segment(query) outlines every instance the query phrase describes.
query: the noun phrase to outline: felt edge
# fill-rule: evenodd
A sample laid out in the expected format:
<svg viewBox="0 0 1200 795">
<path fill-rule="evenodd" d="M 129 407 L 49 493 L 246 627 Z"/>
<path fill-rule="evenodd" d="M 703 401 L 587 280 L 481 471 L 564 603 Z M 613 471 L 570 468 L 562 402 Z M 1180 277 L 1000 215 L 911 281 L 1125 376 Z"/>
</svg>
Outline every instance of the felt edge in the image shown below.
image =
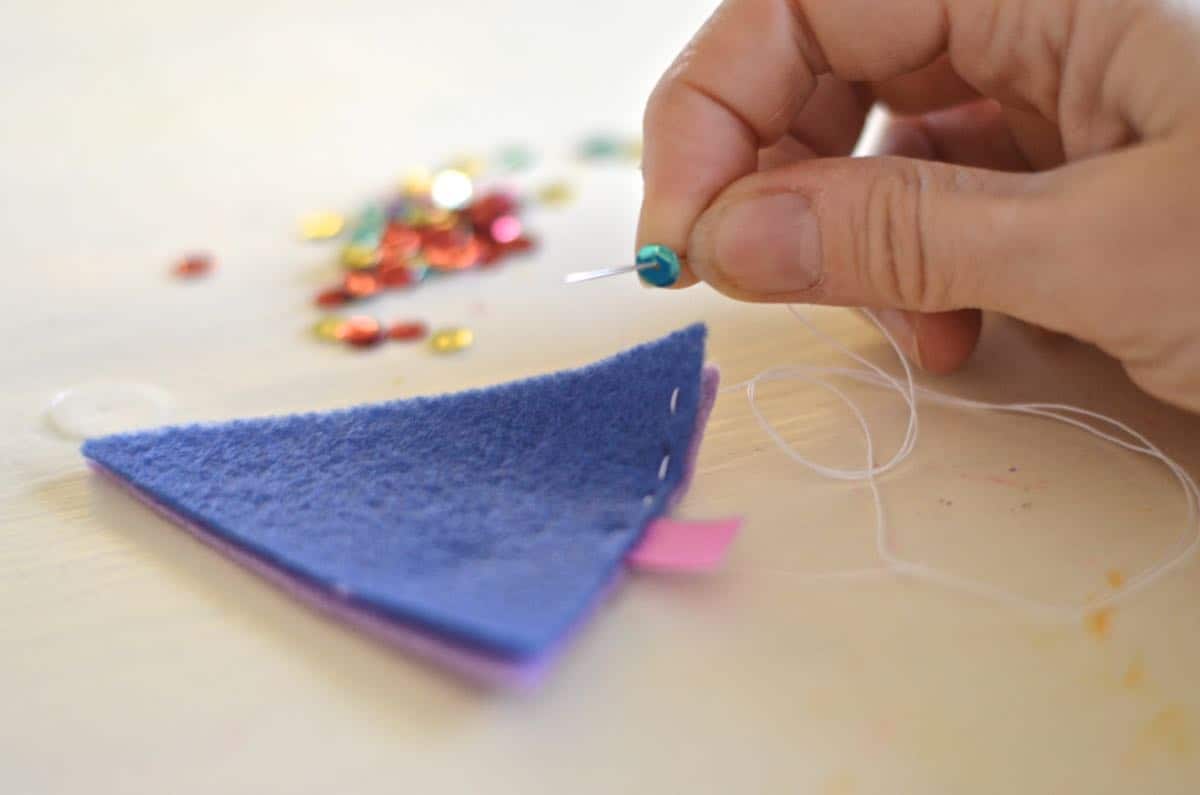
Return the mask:
<svg viewBox="0 0 1200 795">
<path fill-rule="evenodd" d="M 636 346 L 595 364 L 614 363 L 670 341 L 680 341 L 684 347 L 684 355 L 693 360 L 689 367 L 690 384 L 696 389 L 695 401 L 690 410 L 690 423 L 680 436 L 687 447 L 681 464 L 674 473 L 668 467 L 665 490 L 650 493 L 649 502 L 638 519 L 637 532 L 629 537 L 604 570 L 596 577 L 593 592 L 600 590 L 628 566 L 628 555 L 639 545 L 654 521 L 671 511 L 690 483 L 704 430 L 718 392 L 719 370 L 705 363 L 708 329 L 703 323 L 695 323 L 658 340 Z M 572 617 L 559 624 L 549 636 L 551 644 L 558 638 L 568 635 L 587 611 L 587 599 L 575 605 L 569 613 Z M 679 421 L 673 405 L 667 423 Z M 527 652 L 524 656 L 536 656 L 536 649 L 532 655 Z M 677 385 L 676 391 L 682 390 L 682 385 Z M 591 368 L 579 368 L 577 372 Z"/>
<path fill-rule="evenodd" d="M 702 370 L 692 438 L 685 458 L 680 480 L 676 488 L 668 498 L 667 505 L 668 511 L 677 506 L 690 487 L 694 474 L 704 432 L 719 393 L 720 370 L 715 364 L 705 364 Z M 650 520 L 639 540 L 628 552 L 625 559 L 626 565 L 633 570 L 646 573 L 695 573 L 712 569 L 689 569 L 665 565 L 651 559 L 642 559 L 639 555 L 655 532 L 657 523 L 673 521 L 660 515 Z M 719 524 L 726 525 L 733 523 L 735 530 L 740 527 L 743 520 L 739 517 L 726 520 L 718 520 Z"/>
<path fill-rule="evenodd" d="M 675 508 L 685 495 L 689 488 L 693 479 L 703 436 L 718 395 L 720 382 L 720 370 L 716 365 L 705 364 L 701 371 L 698 398 L 691 437 L 678 484 L 668 497 L 666 503 L 666 512 Z"/>
<path fill-rule="evenodd" d="M 582 374 L 600 367 L 619 365 L 624 360 L 646 354 L 649 350 L 674 344 L 681 346 L 681 355 L 689 360 L 688 384 L 696 389 L 695 402 L 687 413 L 691 414 L 679 440 L 688 446 L 677 471 L 668 470 L 665 486 L 646 507 L 638 519 L 638 530 L 607 560 L 607 565 L 592 578 L 588 594 L 573 602 L 563 619 L 536 641 L 518 646 L 475 628 L 469 640 L 460 641 L 478 647 L 483 654 L 495 654 L 517 662 L 537 660 L 574 632 L 591 612 L 591 605 L 597 594 L 608 590 L 608 585 L 625 571 L 627 556 L 640 542 L 652 522 L 670 511 L 681 487 L 690 481 L 699 442 L 703 435 L 704 423 L 698 423 L 702 413 L 705 424 L 716 398 L 720 372 L 714 368 L 709 381 L 705 377 L 705 359 L 708 330 L 704 323 L 695 323 L 658 339 L 643 343 L 586 366 L 493 386 L 467 392 L 485 392 L 491 389 L 510 387 L 517 384 L 543 381 L 561 375 Z M 454 624 L 443 621 L 439 624 L 430 624 L 428 631 L 464 634 Z M 673 409 L 664 420 L 668 424 L 685 418 L 682 411 L 678 417 Z M 409 617 L 394 612 L 390 618 L 403 624 L 412 621 Z"/>
<path fill-rule="evenodd" d="M 294 420 L 349 413 L 365 408 L 384 406 L 396 403 L 418 403 L 452 397 L 480 394 L 495 389 L 548 381 L 564 375 L 583 374 L 594 369 L 611 365 L 625 358 L 638 355 L 646 349 L 666 345 L 677 339 L 698 338 L 701 350 L 700 354 L 702 368 L 707 332 L 705 323 L 697 322 L 654 340 L 647 341 L 586 364 L 500 383 L 450 392 L 397 398 L 336 408 L 219 420 L 184 422 L 149 428 L 136 429 L 85 439 L 80 447 L 81 454 L 88 459 L 93 458 L 89 451 L 107 440 L 188 429 L 249 424 L 270 420 Z"/>
<path fill-rule="evenodd" d="M 383 616 L 319 587 L 211 532 L 159 502 L 113 471 L 90 459 L 88 465 L 101 478 L 126 493 L 164 519 L 179 527 L 195 539 L 208 546 L 316 612 L 400 650 L 413 655 L 441 671 L 448 672 L 474 685 L 524 690 L 535 688 L 574 638 L 576 633 L 617 590 L 624 578 L 620 569 L 595 595 L 586 609 L 563 637 L 539 656 L 518 661 L 494 657 L 389 617 Z"/>
</svg>

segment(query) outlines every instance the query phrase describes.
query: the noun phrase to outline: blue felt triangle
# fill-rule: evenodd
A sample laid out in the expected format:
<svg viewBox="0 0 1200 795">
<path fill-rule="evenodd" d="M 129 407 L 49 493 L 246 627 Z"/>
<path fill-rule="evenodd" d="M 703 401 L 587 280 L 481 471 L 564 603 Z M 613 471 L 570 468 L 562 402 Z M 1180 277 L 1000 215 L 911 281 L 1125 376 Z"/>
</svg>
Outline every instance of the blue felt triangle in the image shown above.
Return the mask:
<svg viewBox="0 0 1200 795">
<path fill-rule="evenodd" d="M 585 368 L 452 395 L 389 402 L 324 413 L 177 427 L 111 436 L 85 442 L 83 454 L 173 513 L 297 578 L 354 602 L 360 607 L 509 659 L 527 659 L 547 649 L 580 617 L 681 481 L 695 426 L 700 395 L 705 331 L 699 324 Z"/>
</svg>

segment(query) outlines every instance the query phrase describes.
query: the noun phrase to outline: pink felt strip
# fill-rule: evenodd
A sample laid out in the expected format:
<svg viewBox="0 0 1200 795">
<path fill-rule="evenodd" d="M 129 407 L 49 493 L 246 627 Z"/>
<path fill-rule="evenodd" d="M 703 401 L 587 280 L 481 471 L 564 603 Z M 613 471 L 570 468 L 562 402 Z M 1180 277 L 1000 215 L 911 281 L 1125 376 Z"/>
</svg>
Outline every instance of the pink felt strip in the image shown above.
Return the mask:
<svg viewBox="0 0 1200 795">
<path fill-rule="evenodd" d="M 708 572 L 717 568 L 724 559 L 726 553 L 743 522 L 741 516 L 722 520 L 677 520 L 661 518 L 651 523 L 643 537 L 626 559 L 635 569 L 673 572 Z"/>
</svg>

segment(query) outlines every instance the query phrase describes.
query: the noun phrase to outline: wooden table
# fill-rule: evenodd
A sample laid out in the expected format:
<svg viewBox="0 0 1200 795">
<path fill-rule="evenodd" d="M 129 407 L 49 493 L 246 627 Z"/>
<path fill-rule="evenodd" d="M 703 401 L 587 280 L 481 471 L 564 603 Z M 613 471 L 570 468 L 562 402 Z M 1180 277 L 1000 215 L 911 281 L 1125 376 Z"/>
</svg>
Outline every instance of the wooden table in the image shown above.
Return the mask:
<svg viewBox="0 0 1200 795">
<path fill-rule="evenodd" d="M 1200 586 L 1194 562 L 1108 615 L 1064 623 L 891 574 L 832 579 L 821 572 L 878 566 L 866 486 L 827 481 L 793 464 L 763 435 L 738 392 L 719 398 L 684 517 L 746 516 L 746 527 L 721 573 L 696 579 L 635 576 L 596 618 L 542 689 L 526 695 L 479 692 L 310 612 L 87 474 L 76 446 L 48 426 L 44 411 L 55 392 L 100 378 L 156 384 L 170 393 L 175 422 L 320 409 L 487 384 L 591 361 L 699 319 L 711 326 L 710 354 L 730 384 L 771 365 L 837 361 L 780 308 L 738 305 L 701 288 L 675 294 L 643 290 L 628 279 L 564 288 L 562 273 L 628 261 L 639 186 L 629 164 L 578 166 L 570 149 L 593 129 L 634 130 L 653 79 L 706 13 L 705 3 L 381 3 L 188 3 L 18 3 L 0 33 L 5 248 L 0 458 L 0 790 L 7 793 L 426 792 L 1184 793 L 1200 788 Z M 1154 563 L 1187 529 L 1182 495 L 1162 466 L 1043 421 L 925 407 L 915 455 L 881 487 L 902 554 L 1045 599 L 1080 600 Z M 372 310 L 472 325 L 479 343 L 463 357 L 441 358 L 398 344 L 362 354 L 311 340 L 312 291 L 332 275 L 333 249 L 296 240 L 296 216 L 323 207 L 351 210 L 405 170 L 459 152 L 489 152 L 506 141 L 527 141 L 545 156 L 530 184 L 562 175 L 579 189 L 575 204 L 529 215 L 544 244 L 532 260 L 379 301 Z M 971 398 L 1075 402 L 1131 422 L 1196 473 L 1200 463 L 1200 422 L 1139 395 L 1115 365 L 1081 346 L 990 321 L 982 349 L 964 373 L 934 385 Z M 836 465 L 857 466 L 865 453 L 850 416 L 827 392 L 793 383 L 764 389 L 762 408 L 807 455 Z M 819 311 L 816 322 L 861 352 L 894 367 L 873 331 L 850 312 Z M 894 396 L 856 388 L 887 450 L 899 442 L 905 415 Z M 212 250 L 220 266 L 209 280 L 183 284 L 166 275 L 173 257 L 196 247 Z"/>
</svg>

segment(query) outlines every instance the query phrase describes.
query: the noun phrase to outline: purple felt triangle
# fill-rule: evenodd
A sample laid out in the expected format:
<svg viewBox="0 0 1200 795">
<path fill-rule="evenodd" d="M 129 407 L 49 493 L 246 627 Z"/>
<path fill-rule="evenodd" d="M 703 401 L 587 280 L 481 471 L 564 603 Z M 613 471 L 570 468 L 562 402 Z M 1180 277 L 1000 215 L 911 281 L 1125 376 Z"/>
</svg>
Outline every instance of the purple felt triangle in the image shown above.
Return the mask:
<svg viewBox="0 0 1200 795">
<path fill-rule="evenodd" d="M 715 389 L 715 373 L 701 377 L 704 331 L 699 325 L 586 368 L 459 394 L 387 403 L 336 412 L 165 429 L 88 441 L 83 450 L 96 466 L 211 543 L 308 600 L 377 634 L 407 634 L 435 650 L 453 652 L 474 665 L 505 675 L 534 669 L 602 595 L 648 522 L 662 514 L 685 483 Z"/>
</svg>

